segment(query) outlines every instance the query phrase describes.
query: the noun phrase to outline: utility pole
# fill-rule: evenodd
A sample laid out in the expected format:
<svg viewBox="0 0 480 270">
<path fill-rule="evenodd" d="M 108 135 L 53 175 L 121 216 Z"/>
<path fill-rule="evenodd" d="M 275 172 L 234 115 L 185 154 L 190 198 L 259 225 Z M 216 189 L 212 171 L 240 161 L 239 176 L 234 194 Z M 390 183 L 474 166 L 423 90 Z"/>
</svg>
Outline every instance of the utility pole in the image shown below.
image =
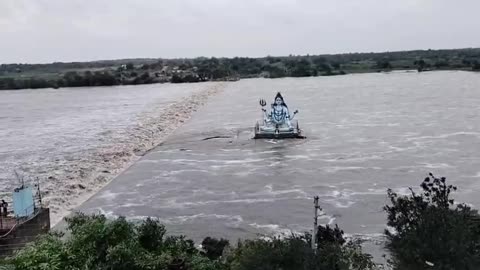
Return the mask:
<svg viewBox="0 0 480 270">
<path fill-rule="evenodd" d="M 318 227 L 317 222 L 318 224 L 318 210 L 321 209 L 318 202 L 319 202 L 319 198 L 320 197 L 316 196 L 314 198 L 314 224 L 312 238 L 312 249 L 315 250 L 316 250 L 316 236 Z"/>
</svg>

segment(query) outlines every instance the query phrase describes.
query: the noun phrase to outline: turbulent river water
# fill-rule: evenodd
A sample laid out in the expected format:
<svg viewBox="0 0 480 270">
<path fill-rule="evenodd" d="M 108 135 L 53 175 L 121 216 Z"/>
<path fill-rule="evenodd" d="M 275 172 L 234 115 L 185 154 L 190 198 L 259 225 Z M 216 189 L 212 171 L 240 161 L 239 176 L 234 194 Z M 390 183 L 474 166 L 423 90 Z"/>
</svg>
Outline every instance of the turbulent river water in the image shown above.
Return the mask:
<svg viewBox="0 0 480 270">
<path fill-rule="evenodd" d="M 19 185 L 15 172 L 29 184 L 35 184 L 37 176 L 43 194 L 51 209 L 53 223 L 55 223 L 72 208 L 77 206 L 105 184 L 117 174 L 162 140 L 185 121 L 211 95 L 221 90 L 222 84 L 207 83 L 194 85 L 158 85 L 118 87 L 92 87 L 52 90 L 54 89 L 0 91 L 0 190 L 2 196 L 8 200 L 13 189 Z"/>
<path fill-rule="evenodd" d="M 78 209 L 89 212 L 99 212 L 112 216 L 124 215 L 132 219 L 154 216 L 160 218 L 171 232 L 185 234 L 197 241 L 206 236 L 224 237 L 232 240 L 263 234 L 271 234 L 312 230 L 313 196 L 318 195 L 324 213 L 319 223 L 338 223 L 347 234 L 366 239 L 380 240 L 386 221 L 382 208 L 387 202 L 386 193 L 387 187 L 406 195 L 410 186 L 417 187 L 428 172 L 443 176 L 460 188 L 455 197 L 460 201 L 479 206 L 480 172 L 480 116 L 478 109 L 480 102 L 480 74 L 464 72 L 397 72 L 313 78 L 254 79 L 228 83 L 222 92 L 211 97 L 208 102 L 159 146 L 148 153 Z M 104 131 L 94 130 L 94 121 L 102 122 L 113 114 L 119 114 L 119 119 L 134 117 L 136 110 L 121 107 L 120 103 L 144 105 L 154 90 L 139 95 L 127 94 L 121 103 L 104 96 L 101 111 L 86 109 L 93 120 L 85 119 L 81 125 L 75 122 L 79 114 L 67 106 L 54 106 L 46 99 L 29 99 L 34 92 L 19 92 L 16 106 L 2 99 L 1 112 L 9 112 L 0 125 L 12 131 L 0 133 L 7 146 L 2 145 L 0 165 L 12 169 L 13 159 L 23 163 L 45 159 L 55 165 L 59 146 L 53 142 L 67 142 L 73 150 L 84 145 L 86 136 L 99 141 Z M 251 139 L 253 126 L 261 114 L 258 99 L 264 98 L 271 102 L 277 90 L 281 91 L 290 110 L 299 109 L 298 120 L 308 139 L 280 141 Z M 19 128 L 24 135 L 14 137 L 17 115 L 30 124 Z M 64 99 L 73 106 L 84 106 L 78 96 Z M 38 121 L 39 111 L 46 115 L 58 115 L 51 121 Z M 54 98 L 59 93 L 49 89 L 44 95 Z M 186 94 L 196 84 L 179 87 Z M 38 132 L 48 134 L 35 138 Z M 119 131 L 113 127 L 112 135 Z M 90 98 L 97 98 L 93 91 Z"/>
</svg>

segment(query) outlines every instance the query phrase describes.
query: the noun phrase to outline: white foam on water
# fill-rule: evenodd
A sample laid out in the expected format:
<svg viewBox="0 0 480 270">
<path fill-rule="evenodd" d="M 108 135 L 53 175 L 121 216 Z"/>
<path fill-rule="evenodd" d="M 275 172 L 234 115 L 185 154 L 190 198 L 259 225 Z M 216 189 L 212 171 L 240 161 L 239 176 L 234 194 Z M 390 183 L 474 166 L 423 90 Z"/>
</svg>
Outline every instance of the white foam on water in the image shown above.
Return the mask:
<svg viewBox="0 0 480 270">
<path fill-rule="evenodd" d="M 250 151 L 249 150 L 250 154 L 255 155 L 265 155 L 265 154 L 267 155 L 274 154 L 278 153 L 278 151 L 272 150 L 265 150 L 267 151 L 262 151 L 256 152 Z M 236 149 L 235 153 L 237 151 Z"/>
<path fill-rule="evenodd" d="M 205 188 L 199 188 L 201 189 L 196 189 L 192 190 L 193 194 L 208 194 L 212 195 L 213 194 L 217 194 L 216 192 L 209 190 Z"/>
<path fill-rule="evenodd" d="M 177 216 L 166 218 L 163 219 L 166 224 L 184 224 L 184 223 L 193 221 L 197 219 L 218 219 L 237 222 L 243 222 L 243 218 L 239 215 L 231 215 L 211 214 L 200 213 L 198 214 L 186 216 Z"/>
<path fill-rule="evenodd" d="M 284 190 L 279 190 L 271 191 L 270 194 L 274 196 L 281 195 L 289 194 L 294 193 L 300 194 L 301 195 L 306 197 L 309 195 L 306 192 L 301 189 L 288 189 Z"/>
<path fill-rule="evenodd" d="M 352 201 L 340 202 L 341 201 L 331 200 L 324 200 L 324 201 L 332 204 L 337 208 L 348 208 L 355 204 L 357 202 Z"/>
<path fill-rule="evenodd" d="M 169 200 L 164 206 L 158 206 L 156 207 L 173 208 L 182 208 L 196 206 L 208 205 L 223 204 L 251 204 L 267 202 L 274 202 L 280 199 L 268 198 L 256 198 L 254 199 L 244 199 L 222 200 L 214 200 L 206 201 L 184 202 L 177 202 L 176 199 Z"/>
<path fill-rule="evenodd" d="M 470 175 L 464 176 L 462 177 L 471 178 L 480 178 L 480 172 L 478 172 L 474 175 Z"/>
<path fill-rule="evenodd" d="M 209 167 L 210 169 L 218 171 L 224 169 L 222 168 L 232 167 L 229 165 L 210 165 Z"/>
<path fill-rule="evenodd" d="M 318 221 L 320 225 L 332 225 L 336 221 L 336 217 L 328 215 L 326 215 L 323 211 L 319 214 Z M 326 220 L 328 222 L 321 222 L 322 220 Z"/>
<path fill-rule="evenodd" d="M 361 195 L 359 196 L 368 195 L 385 195 L 387 190 L 388 189 L 376 189 L 370 188 L 365 191 L 356 191 L 347 189 L 339 190 L 334 190 L 324 194 L 318 196 L 323 197 L 332 197 L 340 199 L 350 199 L 354 196 L 356 196 Z"/>
<path fill-rule="evenodd" d="M 291 229 L 284 227 L 281 226 L 277 224 L 265 224 L 251 223 L 248 225 L 256 229 L 263 230 L 274 236 L 279 237 L 284 237 L 289 236 L 293 234 L 298 233 Z"/>
<path fill-rule="evenodd" d="M 196 169 L 183 169 L 181 170 L 174 170 L 164 171 L 162 172 L 162 176 L 165 177 L 182 174 L 185 173 L 203 173 L 208 174 L 209 172 L 208 170 Z"/>
<path fill-rule="evenodd" d="M 355 191 L 351 192 L 350 196 L 361 195 L 385 195 L 387 190 L 388 189 L 367 189 L 367 191 Z"/>
<path fill-rule="evenodd" d="M 203 163 L 208 161 L 203 160 L 191 159 L 183 159 L 185 158 L 179 159 L 171 159 L 165 158 L 163 159 L 147 159 L 139 160 L 138 163 L 154 163 L 152 164 L 167 163 L 186 164 L 192 165 L 198 163 Z"/>
<path fill-rule="evenodd" d="M 103 199 L 109 200 L 111 201 L 115 199 L 118 195 L 122 195 L 119 193 L 115 193 L 109 190 L 106 190 L 104 191 L 98 195 L 98 198 Z"/>
<path fill-rule="evenodd" d="M 405 141 L 410 141 L 427 140 L 444 139 L 456 136 L 473 136 L 479 138 L 480 138 L 480 133 L 478 132 L 471 132 L 459 131 L 461 132 L 456 132 L 443 134 L 435 136 L 420 136 L 408 138 L 405 139 Z"/>
<path fill-rule="evenodd" d="M 237 171 L 232 174 L 233 175 L 240 177 L 247 177 L 253 174 L 256 170 L 256 168 L 252 168 L 252 169 Z"/>
<path fill-rule="evenodd" d="M 412 194 L 410 188 L 406 187 L 400 187 L 398 188 L 393 188 L 392 190 L 399 195 L 404 196 L 410 195 Z M 415 187 L 414 190 L 415 192 Z"/>
<path fill-rule="evenodd" d="M 158 220 L 160 223 L 168 225 L 178 225 L 189 224 L 197 222 L 202 219 L 209 220 L 213 219 L 218 220 L 224 220 L 226 225 L 234 227 L 239 227 L 244 221 L 241 215 L 236 215 L 212 214 L 198 213 L 200 214 L 178 216 L 164 217 L 147 216 L 139 215 L 130 215 L 124 218 L 130 221 L 142 221 L 150 218 Z M 92 211 L 92 213 L 100 214 L 104 216 L 109 219 L 117 219 L 120 215 L 114 213 L 114 211 L 105 210 L 100 207 Z M 213 222 L 218 222 L 217 220 Z"/>
<path fill-rule="evenodd" d="M 244 159 L 240 160 L 215 160 L 212 162 L 216 162 L 228 164 L 239 164 L 252 163 L 256 163 L 264 161 L 264 159 Z"/>
<path fill-rule="evenodd" d="M 115 219 L 119 217 L 119 215 L 114 214 L 114 211 L 109 210 L 105 210 L 101 207 L 100 207 L 93 211 L 92 211 L 93 213 L 103 215 L 108 219 Z"/>
<path fill-rule="evenodd" d="M 310 156 L 306 155 L 285 155 L 285 158 L 293 160 L 311 160 L 312 158 Z"/>
<path fill-rule="evenodd" d="M 268 167 L 275 167 L 280 165 L 284 162 L 280 161 L 275 161 L 271 162 L 269 165 L 268 163 Z"/>
<path fill-rule="evenodd" d="M 434 169 L 442 169 L 450 168 L 454 167 L 446 163 L 419 163 L 421 164 L 420 166 L 425 168 Z"/>
<path fill-rule="evenodd" d="M 371 242 L 382 243 L 386 241 L 386 238 L 385 234 L 381 233 L 364 233 L 366 234 L 360 233 L 352 233 L 354 234 L 345 233 L 344 235 L 346 239 L 356 239 L 358 240 Z"/>
<path fill-rule="evenodd" d="M 269 184 L 264 187 L 266 189 L 264 190 L 253 194 L 251 195 L 264 196 L 274 196 L 289 194 L 298 194 L 302 195 L 299 197 L 303 198 L 308 197 L 310 196 L 303 190 L 297 186 L 293 186 L 293 189 L 275 190 L 273 188 L 273 184 Z"/>
<path fill-rule="evenodd" d="M 335 173 L 341 171 L 346 171 L 365 170 L 371 169 L 376 170 L 380 170 L 383 168 L 377 167 L 369 167 L 351 166 L 329 166 L 327 167 L 321 167 L 320 169 L 328 173 Z"/>
</svg>

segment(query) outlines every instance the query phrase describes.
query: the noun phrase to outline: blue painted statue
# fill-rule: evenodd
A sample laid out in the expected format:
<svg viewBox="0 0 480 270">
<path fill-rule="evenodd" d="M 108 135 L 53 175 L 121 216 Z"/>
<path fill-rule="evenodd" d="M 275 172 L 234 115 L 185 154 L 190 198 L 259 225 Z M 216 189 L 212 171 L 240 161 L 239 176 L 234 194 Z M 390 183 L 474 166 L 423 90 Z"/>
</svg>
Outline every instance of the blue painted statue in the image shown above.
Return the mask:
<svg viewBox="0 0 480 270">
<path fill-rule="evenodd" d="M 293 116 L 290 116 L 288 108 L 281 94 L 280 95 L 279 91 L 275 97 L 274 103 L 271 104 L 271 110 L 269 114 L 267 114 L 265 109 L 264 111 L 267 117 L 266 118 L 267 123 L 270 122 L 276 125 L 287 125 L 290 130 L 293 130 L 290 120 L 293 119 L 294 115 L 298 112 L 296 111 Z"/>
<path fill-rule="evenodd" d="M 268 111 L 262 107 L 266 107 L 266 101 L 261 98 L 260 103 L 264 115 L 263 124 L 262 126 L 256 124 L 256 138 L 268 138 L 272 137 L 277 138 L 286 138 L 299 137 L 299 131 L 297 122 L 297 127 L 293 127 L 291 121 L 298 112 L 297 110 L 291 115 L 290 115 L 288 107 L 283 98 L 281 94 L 278 92 L 275 97 L 274 101 L 271 105 L 271 109 L 269 113 Z"/>
</svg>

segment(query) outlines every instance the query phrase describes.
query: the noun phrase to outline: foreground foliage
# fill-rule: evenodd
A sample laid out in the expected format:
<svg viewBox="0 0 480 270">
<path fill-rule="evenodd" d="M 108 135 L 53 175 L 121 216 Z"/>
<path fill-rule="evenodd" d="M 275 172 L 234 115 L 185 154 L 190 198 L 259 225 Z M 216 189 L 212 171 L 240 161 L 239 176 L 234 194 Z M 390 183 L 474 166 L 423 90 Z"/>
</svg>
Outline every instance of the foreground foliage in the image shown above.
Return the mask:
<svg viewBox="0 0 480 270">
<path fill-rule="evenodd" d="M 376 268 L 370 255 L 363 253 L 359 242 L 345 240 L 343 231 L 339 227 L 319 226 L 316 235 L 318 244 L 314 251 L 311 247 L 312 236 L 308 234 L 290 236 L 283 238 L 264 238 L 240 241 L 232 246 L 227 240 L 207 237 L 202 241 L 200 250 L 192 241 L 182 236 L 168 236 L 165 227 L 156 220 L 148 218 L 140 224 L 129 222 L 122 218 L 107 220 L 103 215 L 91 215 L 78 214 L 67 220 L 69 236 L 65 237 L 58 233 L 52 233 L 44 236 L 1 263 L 0 269 L 36 270 L 55 269 L 78 270 L 82 269 L 119 270 L 152 270 L 157 269 L 176 270 L 364 270 Z M 403 197 L 388 189 L 390 204 L 384 207 L 387 213 L 387 225 L 393 229 L 385 232 L 387 239 L 387 247 L 391 254 L 390 266 L 397 270 L 418 270 L 422 269 L 455 270 L 479 269 L 480 263 L 480 217 L 477 211 L 464 204 L 458 204 L 449 196 L 458 188 L 447 184 L 446 178 L 436 178 L 431 174 L 421 184 L 422 191 L 418 193 L 411 189 L 411 194 Z"/>
<path fill-rule="evenodd" d="M 227 240 L 207 237 L 202 243 L 202 250 L 197 249 L 192 241 L 180 236 L 167 236 L 165 228 L 158 221 L 148 218 L 140 224 L 131 223 L 122 218 L 107 220 L 104 216 L 79 214 L 67 220 L 69 236 L 65 237 L 55 232 L 41 237 L 33 243 L 5 261 L 4 265 L 20 270 L 66 269 L 133 270 L 161 269 L 170 270 L 256 270 L 292 270 L 296 269 L 329 270 L 364 270 L 374 268 L 369 256 L 362 253 L 359 244 L 343 240 L 343 233 L 338 228 L 319 227 L 319 238 L 320 242 L 317 252 L 312 251 L 310 243 L 311 239 L 310 235 L 293 236 L 285 238 L 261 239 L 241 241 L 234 247 L 230 247 Z"/>
<path fill-rule="evenodd" d="M 120 270 L 161 269 L 190 269 L 195 270 L 218 269 L 217 262 L 208 259 L 197 250 L 193 242 L 182 237 L 165 235 L 166 231 L 163 225 L 152 219 L 148 219 L 138 226 L 121 218 L 110 221 L 103 216 L 98 215 L 89 216 L 80 214 L 68 220 L 68 229 L 72 235 L 62 240 L 61 235 L 54 233 L 42 237 L 33 244 L 20 251 L 12 258 L 6 261 L 18 270 L 62 269 L 116 269 Z"/>
<path fill-rule="evenodd" d="M 386 231 L 388 240 L 387 247 L 393 255 L 392 263 L 395 269 L 407 270 L 428 269 L 446 270 L 451 269 L 459 270 L 478 269 L 480 265 L 480 218 L 476 211 L 464 204 L 455 204 L 450 194 L 458 189 L 452 185 L 447 185 L 445 177 L 437 178 L 430 174 L 421 185 L 422 191 L 419 195 L 412 190 L 410 196 L 400 196 L 389 189 L 388 194 L 391 204 L 385 207 L 388 217 L 388 225 L 394 229 L 394 233 Z"/>
<path fill-rule="evenodd" d="M 243 241 L 239 242 L 237 246 L 227 258 L 228 264 L 232 270 L 261 270 L 268 269 L 297 270 L 301 269 L 310 270 L 345 270 L 352 269 L 359 270 L 374 269 L 375 265 L 371 260 L 371 256 L 362 252 L 359 243 L 347 241 L 343 238 L 343 233 L 337 226 L 335 229 L 319 226 L 319 233 L 317 250 L 312 250 L 311 245 L 311 236 L 307 234 L 303 235 L 292 235 L 286 238 L 260 239 Z"/>
</svg>

